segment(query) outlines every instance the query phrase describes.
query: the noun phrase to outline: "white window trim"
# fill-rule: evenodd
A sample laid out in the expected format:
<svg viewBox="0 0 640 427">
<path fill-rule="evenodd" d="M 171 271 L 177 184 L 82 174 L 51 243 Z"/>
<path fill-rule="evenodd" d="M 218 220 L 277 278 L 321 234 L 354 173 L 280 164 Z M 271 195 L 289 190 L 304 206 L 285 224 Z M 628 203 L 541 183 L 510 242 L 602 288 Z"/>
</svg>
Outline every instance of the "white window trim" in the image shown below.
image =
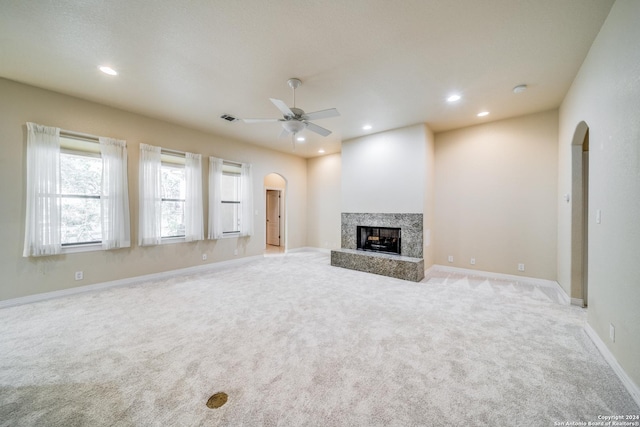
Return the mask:
<svg viewBox="0 0 640 427">
<path fill-rule="evenodd" d="M 72 244 L 66 245 L 62 247 L 61 254 L 69 254 L 87 252 L 101 251 L 106 250 L 102 248 L 102 242 L 98 243 L 94 243 Z"/>
</svg>

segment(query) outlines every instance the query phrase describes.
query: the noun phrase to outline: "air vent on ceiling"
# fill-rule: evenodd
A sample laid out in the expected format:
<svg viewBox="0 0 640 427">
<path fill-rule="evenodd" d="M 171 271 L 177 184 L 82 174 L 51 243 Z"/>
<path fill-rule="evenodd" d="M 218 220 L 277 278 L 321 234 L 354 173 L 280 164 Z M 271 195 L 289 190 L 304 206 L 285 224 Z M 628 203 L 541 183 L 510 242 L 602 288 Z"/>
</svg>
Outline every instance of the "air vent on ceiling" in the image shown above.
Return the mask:
<svg viewBox="0 0 640 427">
<path fill-rule="evenodd" d="M 232 122 L 238 121 L 239 119 L 230 115 L 226 114 L 224 114 L 219 117 L 227 121 Z"/>
</svg>

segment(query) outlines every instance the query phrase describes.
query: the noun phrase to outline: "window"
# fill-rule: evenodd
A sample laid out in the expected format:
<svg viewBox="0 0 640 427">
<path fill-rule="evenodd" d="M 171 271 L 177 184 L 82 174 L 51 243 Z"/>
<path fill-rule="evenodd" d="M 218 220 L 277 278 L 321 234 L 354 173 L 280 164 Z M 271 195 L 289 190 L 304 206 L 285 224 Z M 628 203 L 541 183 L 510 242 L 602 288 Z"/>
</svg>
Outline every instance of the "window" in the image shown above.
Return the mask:
<svg viewBox="0 0 640 427">
<path fill-rule="evenodd" d="M 102 243 L 101 199 L 102 165 L 102 159 L 95 142 L 70 140 L 69 138 L 61 137 L 60 167 L 61 191 L 60 201 L 61 205 L 60 227 L 61 231 L 61 243 L 63 247 L 74 245 Z M 66 149 L 65 146 L 77 147 L 79 145 L 96 147 L 90 151 L 81 151 L 77 149 Z"/>
<path fill-rule="evenodd" d="M 201 154 L 184 153 L 144 144 L 140 144 L 140 188 L 139 245 L 155 245 L 172 241 L 191 241 L 203 239 L 202 180 L 201 169 Z"/>
<path fill-rule="evenodd" d="M 209 239 L 216 239 L 227 236 L 251 236 L 253 231 L 253 203 L 252 186 L 251 165 L 231 162 L 210 156 L 209 179 L 209 189 L 210 193 L 209 204 Z"/>
<path fill-rule="evenodd" d="M 82 248 L 97 247 L 105 250 L 130 246 L 126 142 L 110 138 L 88 136 L 27 122 L 27 182 L 24 257 L 60 254 L 63 248 Z"/>
<path fill-rule="evenodd" d="M 240 210 L 241 202 L 240 198 L 241 190 L 241 169 L 240 165 L 223 163 L 223 167 L 221 183 L 222 184 L 221 193 L 221 208 L 220 212 L 222 224 L 222 230 L 223 234 L 236 233 L 240 233 Z"/>
<path fill-rule="evenodd" d="M 185 176 L 184 157 L 170 156 L 174 158 L 171 162 L 163 161 L 161 167 L 161 186 L 162 190 L 161 209 L 161 238 L 168 238 L 185 237 L 185 195 L 186 187 Z M 169 156 L 161 156 L 164 158 Z"/>
</svg>

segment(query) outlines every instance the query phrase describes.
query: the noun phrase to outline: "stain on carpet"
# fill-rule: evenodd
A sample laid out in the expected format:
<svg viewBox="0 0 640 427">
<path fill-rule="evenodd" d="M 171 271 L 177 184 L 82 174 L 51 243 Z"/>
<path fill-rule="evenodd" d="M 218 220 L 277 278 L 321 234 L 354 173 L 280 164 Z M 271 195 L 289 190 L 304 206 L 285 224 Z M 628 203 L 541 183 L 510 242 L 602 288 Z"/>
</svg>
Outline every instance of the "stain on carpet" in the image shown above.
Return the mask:
<svg viewBox="0 0 640 427">
<path fill-rule="evenodd" d="M 225 392 L 219 392 L 214 394 L 207 400 L 206 406 L 212 409 L 214 409 L 218 408 L 222 406 L 227 402 L 228 396 Z"/>
</svg>

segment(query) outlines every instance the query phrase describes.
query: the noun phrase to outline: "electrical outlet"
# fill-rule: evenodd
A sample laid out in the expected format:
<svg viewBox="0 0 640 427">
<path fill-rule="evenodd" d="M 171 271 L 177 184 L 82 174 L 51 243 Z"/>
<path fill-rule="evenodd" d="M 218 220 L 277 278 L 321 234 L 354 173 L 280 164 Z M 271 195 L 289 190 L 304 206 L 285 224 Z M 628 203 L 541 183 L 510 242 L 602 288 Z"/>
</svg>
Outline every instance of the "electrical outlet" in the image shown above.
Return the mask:
<svg viewBox="0 0 640 427">
<path fill-rule="evenodd" d="M 448 261 L 449 263 L 453 263 L 454 259 L 453 256 L 449 255 L 448 257 Z"/>
<path fill-rule="evenodd" d="M 205 253 L 203 254 L 202 255 L 202 260 L 205 261 L 207 260 L 207 254 Z"/>
<path fill-rule="evenodd" d="M 525 270 L 525 265 L 523 263 L 519 263 L 518 266 L 518 271 L 524 272 Z"/>
<path fill-rule="evenodd" d="M 76 271 L 75 274 L 75 279 L 76 281 L 81 280 L 83 280 L 83 271 Z"/>
<path fill-rule="evenodd" d="M 476 261 L 475 258 L 471 258 L 470 260 L 470 264 L 473 265 L 475 265 Z"/>
<path fill-rule="evenodd" d="M 610 340 L 613 342 L 615 342 L 615 328 L 613 324 L 610 324 L 610 332 L 609 330 Z"/>
</svg>

